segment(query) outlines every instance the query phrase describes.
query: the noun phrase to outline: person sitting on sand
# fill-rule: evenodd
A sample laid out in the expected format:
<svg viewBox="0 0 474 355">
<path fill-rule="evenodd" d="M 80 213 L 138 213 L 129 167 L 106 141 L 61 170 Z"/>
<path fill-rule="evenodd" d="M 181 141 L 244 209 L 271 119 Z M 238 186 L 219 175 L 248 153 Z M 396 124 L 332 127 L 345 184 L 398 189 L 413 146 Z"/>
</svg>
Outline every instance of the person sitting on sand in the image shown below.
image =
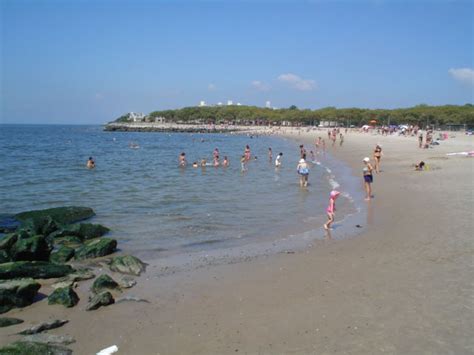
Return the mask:
<svg viewBox="0 0 474 355">
<path fill-rule="evenodd" d="M 88 162 L 87 160 L 86 166 L 88 169 L 92 169 L 95 168 L 95 162 L 92 157 L 89 157 Z"/>
<path fill-rule="evenodd" d="M 424 161 L 420 161 L 420 163 L 416 164 L 415 165 L 415 169 L 416 171 L 420 171 L 424 170 L 425 165 Z"/>
<path fill-rule="evenodd" d="M 324 225 L 324 229 L 329 230 L 332 223 L 334 222 L 335 218 L 335 210 L 336 212 L 335 202 L 336 198 L 340 195 L 340 192 L 339 192 L 335 190 L 331 191 L 330 196 L 329 205 L 326 210 L 328 218 L 328 220 Z"/>
<path fill-rule="evenodd" d="M 181 167 L 185 167 L 187 163 L 186 159 L 185 154 L 186 153 L 182 152 L 179 157 L 179 166 Z"/>
<path fill-rule="evenodd" d="M 277 156 L 276 160 L 275 161 L 275 165 L 276 167 L 280 167 L 282 164 L 281 157 L 282 159 L 283 154 L 281 151 Z"/>
<path fill-rule="evenodd" d="M 366 192 L 366 196 L 365 200 L 368 201 L 371 199 L 372 193 L 371 185 L 373 181 L 373 177 L 372 173 L 373 169 L 372 165 L 370 163 L 370 158 L 366 157 L 363 160 L 365 167 L 364 166 L 363 171 L 364 183 Z"/>
<path fill-rule="evenodd" d="M 300 176 L 300 187 L 307 187 L 308 184 L 309 170 L 308 164 L 306 162 L 304 158 L 300 159 L 298 164 L 297 167 L 297 171 Z"/>
</svg>

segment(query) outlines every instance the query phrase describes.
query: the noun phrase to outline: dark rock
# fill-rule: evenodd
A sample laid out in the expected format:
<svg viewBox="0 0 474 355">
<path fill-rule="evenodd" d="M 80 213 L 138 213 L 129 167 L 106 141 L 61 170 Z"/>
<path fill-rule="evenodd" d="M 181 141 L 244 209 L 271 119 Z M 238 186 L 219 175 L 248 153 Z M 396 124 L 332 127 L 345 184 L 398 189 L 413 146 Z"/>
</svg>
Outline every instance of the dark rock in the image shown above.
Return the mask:
<svg viewBox="0 0 474 355">
<path fill-rule="evenodd" d="M 0 250 L 9 250 L 16 242 L 18 238 L 18 235 L 15 233 L 11 234 L 9 234 L 3 237 L 0 241 Z"/>
<path fill-rule="evenodd" d="M 54 263 L 64 263 L 68 261 L 74 257 L 75 251 L 74 249 L 66 246 L 62 246 L 56 251 L 52 253 L 51 252 L 50 258 L 49 260 Z"/>
<path fill-rule="evenodd" d="M 62 326 L 67 323 L 68 323 L 68 320 L 55 320 L 51 322 L 46 322 L 33 326 L 18 333 L 19 334 L 24 335 L 28 335 L 40 333 L 46 330 L 49 330 L 61 327 Z"/>
<path fill-rule="evenodd" d="M 0 349 L 0 355 L 72 355 L 72 350 L 62 346 L 58 345 L 51 344 L 47 344 L 36 342 L 18 341 L 1 348 Z"/>
<path fill-rule="evenodd" d="M 66 206 L 68 207 L 62 207 L 40 210 L 36 210 L 24 212 L 18 214 L 13 217 L 21 222 L 25 222 L 28 220 L 34 220 L 49 216 L 58 223 L 64 224 L 68 224 L 77 222 L 91 217 L 95 215 L 94 211 L 91 208 L 85 207 Z"/>
<path fill-rule="evenodd" d="M 76 305 L 79 301 L 79 298 L 75 291 L 70 287 L 66 287 L 62 288 L 57 288 L 48 298 L 48 303 L 49 305 L 56 304 L 60 304 L 66 307 L 72 307 Z"/>
<path fill-rule="evenodd" d="M 107 238 L 102 238 L 100 239 L 96 239 L 89 242 L 84 245 L 76 250 L 75 259 L 79 260 L 89 258 L 94 258 L 103 256 L 108 255 L 112 253 L 116 250 L 117 245 L 117 241 L 113 239 Z"/>
<path fill-rule="evenodd" d="M 11 261 L 11 259 L 8 253 L 4 250 L 0 250 L 0 264 L 5 263 Z"/>
<path fill-rule="evenodd" d="M 32 279 L 15 279 L 17 280 L 0 281 L 0 313 L 4 313 L 13 308 L 18 307 L 24 307 L 30 305 L 33 301 L 41 285 Z"/>
<path fill-rule="evenodd" d="M 101 292 L 106 289 L 119 289 L 119 287 L 118 283 L 109 276 L 110 275 L 103 275 L 99 276 L 94 282 L 91 289 L 96 294 Z"/>
<path fill-rule="evenodd" d="M 38 235 L 25 239 L 19 238 L 16 242 L 11 248 L 9 253 L 11 258 L 15 261 L 45 261 L 49 259 L 49 255 L 51 251 L 50 247 L 46 241 L 44 236 Z"/>
<path fill-rule="evenodd" d="M 48 235 L 59 229 L 60 224 L 55 221 L 51 216 L 41 216 L 41 217 L 24 220 L 20 228 L 22 230 L 27 232 L 32 235 Z"/>
<path fill-rule="evenodd" d="M 24 321 L 20 319 L 14 318 L 0 318 L 0 327 L 6 327 L 14 325 L 23 323 Z"/>
<path fill-rule="evenodd" d="M 115 301 L 111 293 L 107 291 L 106 291 L 93 296 L 86 308 L 86 312 L 87 311 L 95 310 L 103 306 L 106 306 L 114 303 Z"/>
<path fill-rule="evenodd" d="M 57 335 L 45 333 L 38 333 L 40 334 L 28 335 L 23 338 L 23 341 L 40 343 L 47 344 L 64 345 L 68 345 L 74 343 L 75 343 L 75 339 L 72 337 L 68 335 Z"/>
<path fill-rule="evenodd" d="M 110 266 L 110 270 L 117 272 L 139 276 L 139 275 L 146 270 L 146 266 L 147 264 L 143 262 L 139 259 L 133 256 L 129 255 L 121 256 L 114 257 L 111 261 Z"/>
<path fill-rule="evenodd" d="M 25 277 L 38 278 L 44 279 L 62 277 L 71 273 L 75 270 L 71 266 L 67 265 L 54 264 L 52 263 L 41 261 L 19 261 L 15 262 L 11 262 L 0 264 L 0 279 L 9 279 Z"/>
</svg>

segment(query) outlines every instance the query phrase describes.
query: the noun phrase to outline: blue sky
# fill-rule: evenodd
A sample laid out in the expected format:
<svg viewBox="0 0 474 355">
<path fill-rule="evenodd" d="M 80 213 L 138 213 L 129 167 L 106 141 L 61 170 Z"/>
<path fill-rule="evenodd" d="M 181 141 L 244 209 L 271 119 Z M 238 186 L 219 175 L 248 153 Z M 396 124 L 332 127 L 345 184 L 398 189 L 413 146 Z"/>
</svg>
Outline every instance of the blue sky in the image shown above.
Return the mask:
<svg viewBox="0 0 474 355">
<path fill-rule="evenodd" d="M 472 103 L 474 90 L 473 45 L 474 1 L 468 1 L 217 1 L 29 0 L 0 0 L 1 6 L 1 123 L 105 123 L 128 111 L 142 112 L 196 105 L 202 100 L 212 104 L 229 100 L 245 104 L 263 106 L 268 99 L 274 107 L 322 108 L 327 106 L 383 108 L 406 107 L 422 103 L 435 105 Z"/>
</svg>

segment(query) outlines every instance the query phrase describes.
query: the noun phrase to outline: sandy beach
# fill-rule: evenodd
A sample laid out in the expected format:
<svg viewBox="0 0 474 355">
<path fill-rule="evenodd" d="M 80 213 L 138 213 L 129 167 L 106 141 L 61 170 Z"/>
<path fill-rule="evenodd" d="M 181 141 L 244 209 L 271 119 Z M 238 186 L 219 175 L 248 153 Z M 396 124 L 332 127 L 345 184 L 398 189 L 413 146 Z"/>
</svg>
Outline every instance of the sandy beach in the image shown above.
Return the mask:
<svg viewBox="0 0 474 355">
<path fill-rule="evenodd" d="M 361 233 L 355 237 L 343 240 L 327 239 L 300 252 L 278 254 L 230 264 L 211 265 L 194 270 L 161 276 L 156 272 L 164 267 L 159 260 L 146 260 L 149 264 L 147 272 L 137 279 L 138 284 L 126 293 L 150 302 L 125 302 L 91 312 L 83 311 L 91 282 L 80 282 L 78 292 L 82 302 L 74 309 L 48 306 L 45 299 L 24 309 L 14 309 L 7 316 L 23 318 L 26 323 L 0 329 L 0 346 L 20 338 L 15 333 L 34 323 L 51 319 L 69 319 L 69 324 L 49 333 L 73 335 L 77 342 L 69 346 L 77 354 L 93 354 L 111 345 L 117 345 L 121 354 L 410 354 L 468 354 L 474 352 L 474 342 L 471 335 L 474 329 L 474 290 L 473 197 L 474 159 L 461 156 L 445 156 L 449 153 L 473 150 L 472 138 L 459 133 L 431 149 L 419 149 L 416 137 L 382 136 L 349 131 L 342 146 L 327 147 L 328 152 L 349 164 L 357 177 L 362 175 L 362 158 L 371 157 L 376 142 L 383 145 L 382 172 L 374 177 L 373 191 L 374 199 L 367 203 L 367 217 L 358 221 Z M 310 146 L 317 136 L 327 137 L 326 131 L 308 131 L 303 130 L 286 130 L 284 135 Z M 423 159 L 430 166 L 427 171 L 418 172 L 411 166 Z M 41 292 L 48 295 L 49 290 L 46 286 Z M 314 233 L 326 234 L 321 228 Z"/>
</svg>

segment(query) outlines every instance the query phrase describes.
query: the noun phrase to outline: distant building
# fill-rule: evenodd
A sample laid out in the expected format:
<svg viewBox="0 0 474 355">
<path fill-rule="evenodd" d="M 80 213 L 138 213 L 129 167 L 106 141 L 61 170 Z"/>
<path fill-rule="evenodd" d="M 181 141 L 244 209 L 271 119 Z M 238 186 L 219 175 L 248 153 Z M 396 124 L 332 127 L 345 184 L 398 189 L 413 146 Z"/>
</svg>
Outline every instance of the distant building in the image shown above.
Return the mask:
<svg viewBox="0 0 474 355">
<path fill-rule="evenodd" d="M 237 103 L 237 106 L 241 106 L 241 103 Z"/>
<path fill-rule="evenodd" d="M 200 101 L 199 106 L 202 107 L 207 106 L 205 101 Z"/>
<path fill-rule="evenodd" d="M 224 104 L 222 102 L 217 102 L 219 103 L 216 105 L 221 106 Z"/>
<path fill-rule="evenodd" d="M 232 100 L 228 100 L 227 102 L 227 106 L 233 105 L 233 101 Z"/>
<path fill-rule="evenodd" d="M 271 102 L 270 101 L 266 101 L 265 106 L 267 108 L 271 108 Z"/>
<path fill-rule="evenodd" d="M 166 119 L 167 118 L 163 117 L 159 116 L 161 117 L 156 117 L 155 120 L 156 123 L 165 123 Z"/>
<path fill-rule="evenodd" d="M 138 122 L 143 122 L 145 119 L 146 115 L 142 113 L 129 112 L 127 116 L 129 121 Z"/>
</svg>

